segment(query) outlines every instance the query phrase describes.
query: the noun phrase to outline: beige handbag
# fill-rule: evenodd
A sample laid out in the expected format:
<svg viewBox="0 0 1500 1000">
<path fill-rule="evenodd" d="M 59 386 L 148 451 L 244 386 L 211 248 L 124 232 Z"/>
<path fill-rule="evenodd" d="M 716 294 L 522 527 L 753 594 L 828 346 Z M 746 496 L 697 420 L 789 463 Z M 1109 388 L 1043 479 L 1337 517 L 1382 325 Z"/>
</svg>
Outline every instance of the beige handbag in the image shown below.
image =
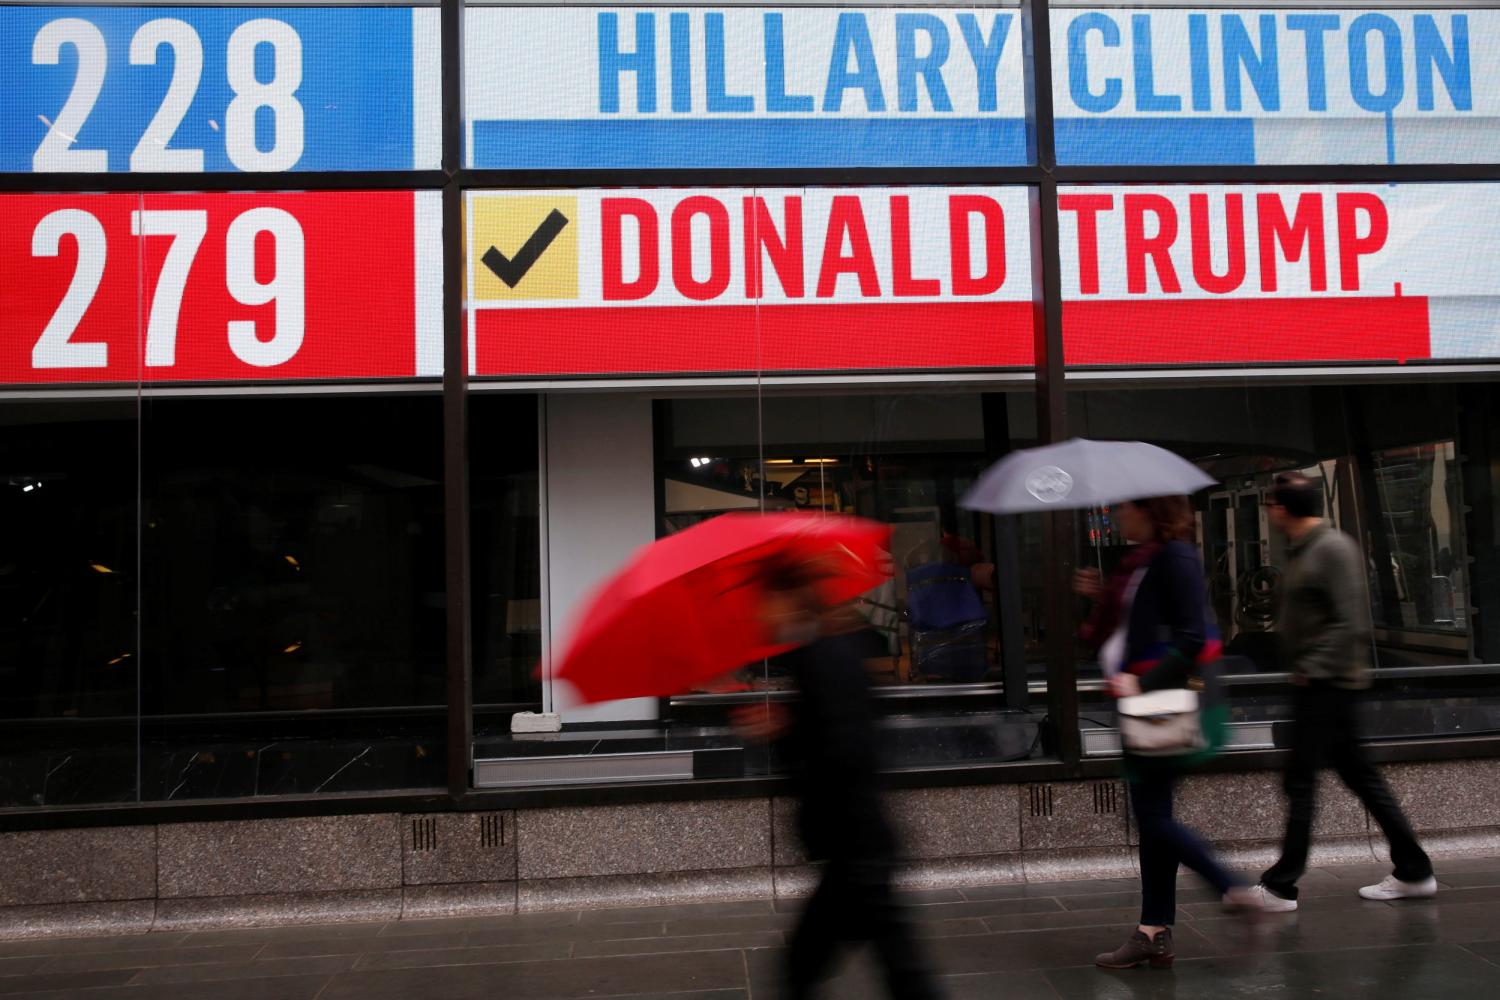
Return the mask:
<svg viewBox="0 0 1500 1000">
<path fill-rule="evenodd" d="M 1119 699 L 1117 707 L 1122 748 L 1129 753 L 1142 756 L 1179 756 L 1206 749 L 1207 743 L 1202 722 L 1198 692 L 1189 688 L 1169 688 Z"/>
</svg>

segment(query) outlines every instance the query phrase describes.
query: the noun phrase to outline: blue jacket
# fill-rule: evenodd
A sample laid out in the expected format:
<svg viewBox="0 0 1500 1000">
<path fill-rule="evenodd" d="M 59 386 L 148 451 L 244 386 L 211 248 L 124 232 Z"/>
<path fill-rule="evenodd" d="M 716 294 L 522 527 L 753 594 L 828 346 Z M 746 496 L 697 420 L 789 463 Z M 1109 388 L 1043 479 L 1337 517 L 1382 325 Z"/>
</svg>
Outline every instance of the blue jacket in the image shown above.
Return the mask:
<svg viewBox="0 0 1500 1000">
<path fill-rule="evenodd" d="M 1132 600 L 1126 637 L 1125 670 L 1140 676 L 1143 691 L 1185 686 L 1195 664 L 1216 660 L 1221 654 L 1221 645 L 1208 608 L 1204 575 L 1196 548 L 1187 542 L 1173 541 L 1163 546 L 1151 560 Z"/>
</svg>

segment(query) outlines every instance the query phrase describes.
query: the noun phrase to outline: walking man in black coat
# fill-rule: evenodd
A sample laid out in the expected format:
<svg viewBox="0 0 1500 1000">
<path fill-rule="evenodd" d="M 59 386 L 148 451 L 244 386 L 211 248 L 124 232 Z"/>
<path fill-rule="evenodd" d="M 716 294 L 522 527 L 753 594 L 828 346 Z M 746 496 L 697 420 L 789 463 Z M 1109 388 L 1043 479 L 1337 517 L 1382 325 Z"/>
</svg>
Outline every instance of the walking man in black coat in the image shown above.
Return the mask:
<svg viewBox="0 0 1500 1000">
<path fill-rule="evenodd" d="M 891 994 L 899 1000 L 937 1000 L 942 994 L 923 960 L 905 908 L 893 895 L 896 841 L 881 802 L 874 707 L 856 629 L 863 621 L 822 603 L 815 566 L 775 563 L 764 568 L 765 614 L 780 641 L 804 643 L 782 658 L 799 692 L 786 717 L 777 719 L 772 706 L 756 706 L 769 712 L 743 712 L 738 719 L 743 732 L 762 739 L 780 735 L 799 801 L 800 831 L 810 858 L 825 862 L 821 879 L 791 938 L 786 961 L 787 995 L 798 1000 L 811 996 L 832 963 L 840 942 L 869 941 L 874 947 Z"/>
</svg>

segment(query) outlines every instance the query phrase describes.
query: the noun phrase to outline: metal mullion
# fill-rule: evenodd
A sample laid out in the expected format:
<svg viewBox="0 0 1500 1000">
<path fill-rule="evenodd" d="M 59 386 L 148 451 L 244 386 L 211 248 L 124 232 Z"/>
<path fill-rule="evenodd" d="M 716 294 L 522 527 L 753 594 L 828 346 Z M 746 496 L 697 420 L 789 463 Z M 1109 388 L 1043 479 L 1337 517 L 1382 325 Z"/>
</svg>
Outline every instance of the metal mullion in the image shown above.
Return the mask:
<svg viewBox="0 0 1500 1000">
<path fill-rule="evenodd" d="M 439 188 L 447 182 L 449 176 L 442 171 L 311 171 L 266 173 L 238 172 L 171 173 L 0 173 L 0 192 L 35 194 L 86 192 L 91 193 L 256 192 L 303 191 L 398 190 Z"/>
<path fill-rule="evenodd" d="M 467 408 L 468 351 L 464 307 L 466 252 L 463 237 L 463 188 L 461 175 L 464 128 L 462 97 L 463 0 L 443 0 L 441 7 L 443 130 L 443 331 L 444 335 L 443 434 L 447 700 L 447 782 L 449 795 L 456 803 L 470 792 L 473 723 L 471 654 Z"/>
<path fill-rule="evenodd" d="M 1062 318 L 1061 259 L 1058 214 L 1058 173 L 1056 161 L 1049 10 L 1048 0 L 1026 0 L 1021 9 L 1027 120 L 1039 175 L 1031 200 L 1031 236 L 1038 435 L 1042 443 L 1061 441 L 1068 435 Z M 1056 510 L 1043 513 L 1044 558 L 1042 562 L 1048 711 L 1054 752 L 1070 770 L 1080 767 L 1082 752 L 1072 635 L 1073 625 L 1070 580 L 1073 547 L 1071 515 Z"/>
</svg>

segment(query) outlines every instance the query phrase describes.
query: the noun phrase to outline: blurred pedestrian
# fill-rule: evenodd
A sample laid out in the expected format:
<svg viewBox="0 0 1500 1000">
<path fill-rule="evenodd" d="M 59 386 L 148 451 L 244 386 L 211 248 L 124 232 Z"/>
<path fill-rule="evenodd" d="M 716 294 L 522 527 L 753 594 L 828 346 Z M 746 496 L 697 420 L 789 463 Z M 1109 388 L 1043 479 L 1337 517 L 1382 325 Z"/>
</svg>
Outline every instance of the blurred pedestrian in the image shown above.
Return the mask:
<svg viewBox="0 0 1500 1000">
<path fill-rule="evenodd" d="M 1095 570 L 1081 570 L 1074 578 L 1074 591 L 1097 602 L 1081 637 L 1096 650 L 1114 698 L 1188 686 L 1198 662 L 1215 657 L 1202 565 L 1192 540 L 1195 520 L 1188 497 L 1177 495 L 1121 503 L 1115 509 L 1119 529 L 1133 545 L 1106 585 Z M 1170 968 L 1175 957 L 1172 929 L 1175 922 L 1177 874 L 1183 864 L 1209 882 L 1231 909 L 1247 913 L 1253 910 L 1256 896 L 1218 860 L 1207 842 L 1173 817 L 1173 794 L 1181 765 L 1175 758 L 1135 755 L 1125 748 L 1125 771 L 1138 827 L 1142 905 L 1139 926 L 1119 949 L 1095 957 L 1096 966 L 1119 970 L 1148 964 L 1153 968 Z"/>
<path fill-rule="evenodd" d="M 1305 873 L 1310 845 L 1318 769 L 1327 762 L 1378 823 L 1389 843 L 1394 872 L 1379 883 L 1358 890 L 1364 899 L 1389 900 L 1435 896 L 1437 888 L 1433 867 L 1387 785 L 1362 748 L 1357 708 L 1360 692 L 1369 687 L 1372 661 L 1372 626 L 1363 559 L 1356 541 L 1322 520 L 1323 497 L 1315 482 L 1297 472 L 1277 475 L 1266 505 L 1271 526 L 1286 536 L 1289 544 L 1278 623 L 1295 688 L 1291 758 L 1283 779 L 1289 811 L 1281 855 L 1255 888 L 1265 910 L 1280 912 L 1297 910 L 1298 880 Z"/>
<path fill-rule="evenodd" d="M 765 705 L 739 711 L 735 722 L 748 738 L 763 740 L 781 736 L 799 802 L 800 831 L 810 858 L 825 861 L 819 883 L 790 939 L 785 971 L 790 998 L 810 997 L 827 973 L 840 943 L 867 941 L 874 946 L 891 995 L 902 1000 L 925 1000 L 943 995 L 923 959 L 905 907 L 896 900 L 893 884 L 897 843 L 882 806 L 877 757 L 878 736 L 869 682 L 855 632 L 865 622 L 845 607 L 828 607 L 819 590 L 819 571 L 813 564 L 779 561 L 764 567 L 765 615 L 777 641 L 800 644 L 782 657 L 799 694 L 781 719 L 778 705 Z"/>
</svg>

